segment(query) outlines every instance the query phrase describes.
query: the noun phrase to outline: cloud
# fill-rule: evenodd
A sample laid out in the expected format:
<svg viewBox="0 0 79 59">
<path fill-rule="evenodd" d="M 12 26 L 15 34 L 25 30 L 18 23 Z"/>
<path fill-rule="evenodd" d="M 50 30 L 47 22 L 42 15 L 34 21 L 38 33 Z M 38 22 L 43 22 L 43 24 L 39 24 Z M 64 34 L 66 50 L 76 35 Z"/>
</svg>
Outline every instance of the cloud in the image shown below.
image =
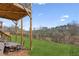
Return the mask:
<svg viewBox="0 0 79 59">
<path fill-rule="evenodd" d="M 60 20 L 60 21 L 64 21 L 68 19 L 69 17 L 69 15 L 63 15 Z"/>
<path fill-rule="evenodd" d="M 36 5 L 40 5 L 41 6 L 46 5 L 46 3 L 33 3 Z"/>
<path fill-rule="evenodd" d="M 44 13 L 39 13 L 38 16 L 42 16 L 43 14 Z"/>
<path fill-rule="evenodd" d="M 67 15 L 65 15 L 61 18 L 69 18 L 69 16 Z"/>
<path fill-rule="evenodd" d="M 67 19 L 60 19 L 60 21 L 65 21 Z"/>
<path fill-rule="evenodd" d="M 47 3 L 38 3 L 38 5 L 45 5 Z"/>
</svg>

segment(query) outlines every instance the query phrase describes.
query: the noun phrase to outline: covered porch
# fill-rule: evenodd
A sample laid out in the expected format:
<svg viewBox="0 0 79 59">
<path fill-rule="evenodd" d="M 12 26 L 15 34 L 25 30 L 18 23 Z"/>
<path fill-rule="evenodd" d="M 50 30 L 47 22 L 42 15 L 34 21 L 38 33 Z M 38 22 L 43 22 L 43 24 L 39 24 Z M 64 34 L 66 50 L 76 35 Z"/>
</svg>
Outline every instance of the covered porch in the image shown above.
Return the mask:
<svg viewBox="0 0 79 59">
<path fill-rule="evenodd" d="M 32 9 L 31 11 L 32 6 L 31 3 L 0 3 L 0 16 L 1 18 L 5 18 L 7 20 L 11 20 L 15 25 L 16 37 L 16 41 L 19 40 L 17 37 L 18 36 L 17 33 L 18 32 L 17 27 L 18 21 L 21 20 L 21 34 L 20 32 L 21 36 L 21 43 L 20 43 L 23 47 L 25 43 L 25 39 L 23 37 L 23 19 L 22 18 L 26 16 L 29 16 L 30 20 L 30 40 L 29 38 L 30 42 L 30 48 L 27 48 L 31 50 L 32 48 Z M 3 33 L 1 30 L 0 32 Z M 6 35 L 7 35 L 7 34 L 6 33 Z M 11 39 L 10 40 L 11 42 Z"/>
</svg>

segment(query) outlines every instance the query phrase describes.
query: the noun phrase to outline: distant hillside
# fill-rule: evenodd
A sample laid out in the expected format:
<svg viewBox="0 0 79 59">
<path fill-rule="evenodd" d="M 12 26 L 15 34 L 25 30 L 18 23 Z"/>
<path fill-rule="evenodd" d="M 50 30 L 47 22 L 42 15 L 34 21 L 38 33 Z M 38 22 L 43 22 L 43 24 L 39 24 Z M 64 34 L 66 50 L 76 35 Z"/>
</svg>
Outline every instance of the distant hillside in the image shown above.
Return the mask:
<svg viewBox="0 0 79 59">
<path fill-rule="evenodd" d="M 77 44 L 79 43 L 79 24 L 78 24 L 72 23 L 74 24 L 69 24 L 61 26 L 59 26 L 52 28 L 43 27 L 38 30 L 33 30 L 33 38 L 34 38 L 42 40 L 55 41 L 55 42 L 64 43 Z"/>
</svg>

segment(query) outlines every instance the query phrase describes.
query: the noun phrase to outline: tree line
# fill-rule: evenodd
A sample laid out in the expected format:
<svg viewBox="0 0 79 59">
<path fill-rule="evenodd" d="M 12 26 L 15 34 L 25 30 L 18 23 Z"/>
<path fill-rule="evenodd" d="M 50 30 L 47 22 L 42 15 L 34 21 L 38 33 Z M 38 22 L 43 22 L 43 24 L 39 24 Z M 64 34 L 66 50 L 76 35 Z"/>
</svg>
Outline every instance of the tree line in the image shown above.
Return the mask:
<svg viewBox="0 0 79 59">
<path fill-rule="evenodd" d="M 34 28 L 33 33 L 33 38 L 43 40 L 52 41 L 62 43 L 76 44 L 79 44 L 79 24 L 77 23 L 71 23 L 73 24 L 69 24 L 55 27 L 50 28 L 44 27 L 39 28 L 41 29 L 35 30 Z"/>
</svg>

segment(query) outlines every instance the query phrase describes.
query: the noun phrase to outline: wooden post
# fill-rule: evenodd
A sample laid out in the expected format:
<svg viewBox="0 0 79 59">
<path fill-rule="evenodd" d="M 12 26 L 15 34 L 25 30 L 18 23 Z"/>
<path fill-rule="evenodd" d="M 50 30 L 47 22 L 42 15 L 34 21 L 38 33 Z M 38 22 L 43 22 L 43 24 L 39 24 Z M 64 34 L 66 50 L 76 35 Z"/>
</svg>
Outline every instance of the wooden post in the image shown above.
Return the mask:
<svg viewBox="0 0 79 59">
<path fill-rule="evenodd" d="M 31 14 L 29 14 L 30 18 L 30 51 L 32 48 L 32 3 L 31 6 Z"/>
<path fill-rule="evenodd" d="M 32 14 L 30 17 L 30 51 L 32 48 Z"/>
<path fill-rule="evenodd" d="M 3 30 L 3 27 L 2 29 L 3 25 L 3 22 L 0 22 L 0 29 Z M 2 37 L 2 32 L 1 34 L 1 39 Z"/>
<path fill-rule="evenodd" d="M 15 27 L 16 35 L 16 43 L 17 41 L 17 20 L 15 23 Z"/>
<path fill-rule="evenodd" d="M 1 21 L 1 27 L 3 30 L 3 23 Z"/>
<path fill-rule="evenodd" d="M 23 20 L 21 18 L 21 42 L 22 46 L 24 46 L 24 42 L 23 35 Z"/>
</svg>

